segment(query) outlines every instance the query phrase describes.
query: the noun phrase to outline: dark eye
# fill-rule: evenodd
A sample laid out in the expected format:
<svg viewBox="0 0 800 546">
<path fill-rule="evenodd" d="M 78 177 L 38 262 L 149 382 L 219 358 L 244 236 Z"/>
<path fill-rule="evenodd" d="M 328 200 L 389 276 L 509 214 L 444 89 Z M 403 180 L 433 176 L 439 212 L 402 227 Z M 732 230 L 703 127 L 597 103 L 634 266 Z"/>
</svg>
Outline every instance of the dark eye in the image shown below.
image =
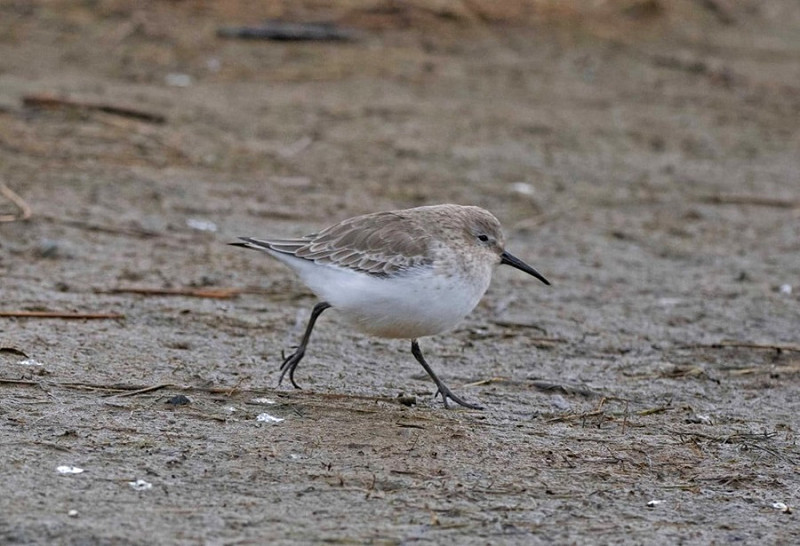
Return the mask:
<svg viewBox="0 0 800 546">
<path fill-rule="evenodd" d="M 482 242 L 487 242 L 489 241 L 489 237 L 487 235 L 483 234 L 477 236 L 477 238 Z"/>
</svg>

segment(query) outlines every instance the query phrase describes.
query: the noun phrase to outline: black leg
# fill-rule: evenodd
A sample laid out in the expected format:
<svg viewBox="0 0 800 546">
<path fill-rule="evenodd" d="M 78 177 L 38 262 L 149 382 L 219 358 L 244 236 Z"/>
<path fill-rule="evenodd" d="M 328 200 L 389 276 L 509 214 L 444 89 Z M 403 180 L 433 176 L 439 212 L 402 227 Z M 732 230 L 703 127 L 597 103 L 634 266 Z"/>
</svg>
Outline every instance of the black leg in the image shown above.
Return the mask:
<svg viewBox="0 0 800 546">
<path fill-rule="evenodd" d="M 467 408 L 480 410 L 484 408 L 479 405 L 466 402 L 453 393 L 437 376 L 426 362 L 422 354 L 416 339 L 412 340 L 412 353 L 416 359 L 423 367 L 428 374 L 433 380 L 437 386 L 437 391 L 434 396 L 441 394 L 445 408 L 449 408 L 447 400 L 449 398 L 458 404 Z"/>
<path fill-rule="evenodd" d="M 279 386 L 288 371 L 289 377 L 292 384 L 295 388 L 300 389 L 294 379 L 294 373 L 297 366 L 304 356 L 305 351 L 310 338 L 311 333 L 317 319 L 322 312 L 331 307 L 330 303 L 324 302 L 319 302 L 313 309 L 303 337 L 299 346 L 291 355 L 284 360 L 280 367 L 281 372 L 278 383 Z"/>
</svg>

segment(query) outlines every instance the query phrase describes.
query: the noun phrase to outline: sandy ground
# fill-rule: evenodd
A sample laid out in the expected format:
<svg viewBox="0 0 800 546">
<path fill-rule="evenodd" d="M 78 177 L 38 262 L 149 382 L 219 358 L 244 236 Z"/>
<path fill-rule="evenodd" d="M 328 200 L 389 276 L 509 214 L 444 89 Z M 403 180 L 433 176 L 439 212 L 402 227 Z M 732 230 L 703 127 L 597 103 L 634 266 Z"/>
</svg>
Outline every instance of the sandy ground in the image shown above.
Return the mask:
<svg viewBox="0 0 800 546">
<path fill-rule="evenodd" d="M 0 318 L 0 542 L 25 544 L 514 543 L 798 543 L 800 404 L 800 13 L 794 0 L 716 2 L 588 2 L 563 12 L 544 2 L 513 2 L 505 14 L 477 2 L 334 2 L 317 9 L 242 2 L 81 2 L 0 4 L 0 179 L 31 207 L 31 219 L 0 224 L 0 312 L 53 311 L 120 315 L 107 319 Z M 474 204 L 493 210 L 506 227 L 509 249 L 551 278 L 551 288 L 509 268 L 499 268 L 484 302 L 454 332 L 421 341 L 431 364 L 456 393 L 487 406 L 486 411 L 445 410 L 405 342 L 370 339 L 348 330 L 332 311 L 323 315 L 296 377 L 305 390 L 275 387 L 282 352 L 297 342 L 314 299 L 286 268 L 264 256 L 225 245 L 240 235 L 301 235 L 357 213 L 443 202 Z M 270 43 L 218 39 L 215 28 L 279 17 L 334 20 L 359 30 L 359 40 L 345 43 Z M 36 108 L 22 101 L 45 93 L 89 103 L 123 106 L 166 116 L 163 124 L 85 108 Z M 132 289 L 196 290 L 188 295 L 135 294 Z M 7 196 L 0 198 L 0 216 L 21 213 Z M 83 473 L 60 473 L 60 466 L 83 468 Z"/>
</svg>

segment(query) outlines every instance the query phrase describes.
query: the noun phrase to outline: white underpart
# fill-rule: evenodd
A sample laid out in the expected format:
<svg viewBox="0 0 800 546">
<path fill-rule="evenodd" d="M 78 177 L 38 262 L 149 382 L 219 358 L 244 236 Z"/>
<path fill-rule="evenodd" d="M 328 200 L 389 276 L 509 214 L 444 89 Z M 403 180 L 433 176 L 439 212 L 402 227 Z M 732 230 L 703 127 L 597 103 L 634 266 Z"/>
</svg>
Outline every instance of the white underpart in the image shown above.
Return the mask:
<svg viewBox="0 0 800 546">
<path fill-rule="evenodd" d="M 322 300 L 327 302 L 358 330 L 378 337 L 413 339 L 436 334 L 453 328 L 475 307 L 489 286 L 492 267 L 488 265 L 469 278 L 459 274 L 448 275 L 439 273 L 432 267 L 421 268 L 392 277 L 378 277 L 328 264 L 321 264 L 280 253 L 267 251 L 272 255 L 292 268 L 306 285 Z"/>
</svg>

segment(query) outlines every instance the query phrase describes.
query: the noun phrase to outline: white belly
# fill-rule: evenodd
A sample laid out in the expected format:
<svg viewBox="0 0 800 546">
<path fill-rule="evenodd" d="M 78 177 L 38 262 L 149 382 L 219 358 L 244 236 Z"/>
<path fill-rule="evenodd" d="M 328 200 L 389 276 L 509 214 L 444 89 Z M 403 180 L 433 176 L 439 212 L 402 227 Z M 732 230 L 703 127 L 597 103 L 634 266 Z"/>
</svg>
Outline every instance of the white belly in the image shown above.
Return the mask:
<svg viewBox="0 0 800 546">
<path fill-rule="evenodd" d="M 397 277 L 376 277 L 339 268 L 315 264 L 295 258 L 287 262 L 318 297 L 329 303 L 357 330 L 380 337 L 412 339 L 436 334 L 453 328 L 476 306 L 487 289 L 491 278 L 491 267 L 477 278 L 469 280 L 455 275 L 440 275 L 429 269 Z"/>
</svg>

